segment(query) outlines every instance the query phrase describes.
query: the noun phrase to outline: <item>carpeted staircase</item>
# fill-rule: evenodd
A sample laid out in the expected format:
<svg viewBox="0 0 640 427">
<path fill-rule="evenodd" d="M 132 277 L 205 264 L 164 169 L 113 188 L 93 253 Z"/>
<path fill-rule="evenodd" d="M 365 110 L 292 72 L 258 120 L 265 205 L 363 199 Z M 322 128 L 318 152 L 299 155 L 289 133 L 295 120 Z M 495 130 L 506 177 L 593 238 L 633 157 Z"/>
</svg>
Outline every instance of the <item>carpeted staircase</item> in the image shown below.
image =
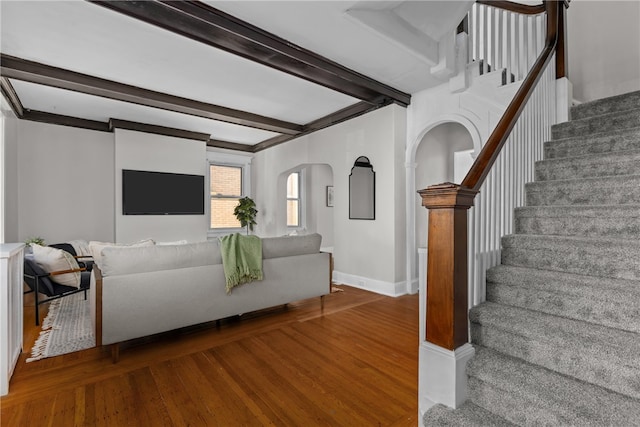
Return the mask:
<svg viewBox="0 0 640 427">
<path fill-rule="evenodd" d="M 424 426 L 640 426 L 640 91 L 588 103 L 572 108 L 572 121 L 555 125 L 552 130 L 553 140 L 545 144 L 545 160 L 536 164 L 536 181 L 526 185 L 527 206 L 515 211 L 516 234 L 502 237 L 502 264 L 487 272 L 487 302 L 470 310 L 471 338 L 477 353 L 467 368 L 470 399 L 456 411 L 437 404 L 424 417 Z"/>
</svg>

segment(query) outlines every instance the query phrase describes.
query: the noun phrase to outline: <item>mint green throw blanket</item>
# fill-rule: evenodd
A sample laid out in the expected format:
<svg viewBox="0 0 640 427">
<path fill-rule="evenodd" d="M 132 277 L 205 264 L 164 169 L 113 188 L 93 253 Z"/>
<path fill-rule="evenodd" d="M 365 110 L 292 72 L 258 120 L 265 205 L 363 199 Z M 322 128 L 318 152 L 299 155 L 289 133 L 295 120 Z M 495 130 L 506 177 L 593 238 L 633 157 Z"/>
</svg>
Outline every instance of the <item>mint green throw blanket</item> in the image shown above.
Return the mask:
<svg viewBox="0 0 640 427">
<path fill-rule="evenodd" d="M 237 233 L 228 235 L 219 238 L 223 267 L 226 279 L 226 291 L 229 295 L 233 287 L 256 280 L 263 280 L 262 261 L 262 242 L 259 237 L 250 235 L 248 236 Z"/>
</svg>

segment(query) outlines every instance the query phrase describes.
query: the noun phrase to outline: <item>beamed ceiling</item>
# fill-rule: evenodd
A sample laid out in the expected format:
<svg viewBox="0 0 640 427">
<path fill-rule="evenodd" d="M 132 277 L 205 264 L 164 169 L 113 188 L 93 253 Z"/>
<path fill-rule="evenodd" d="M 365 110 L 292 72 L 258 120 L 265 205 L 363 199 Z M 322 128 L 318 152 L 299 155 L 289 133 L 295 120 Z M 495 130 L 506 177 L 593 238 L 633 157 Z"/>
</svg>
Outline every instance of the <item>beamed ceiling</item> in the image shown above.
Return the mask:
<svg viewBox="0 0 640 427">
<path fill-rule="evenodd" d="M 457 23 L 469 2 L 269 1 L 38 1 L 1 1 L 0 5 L 1 29 L 1 69 L 0 88 L 17 116 L 23 119 L 86 128 L 108 132 L 121 128 L 205 140 L 209 146 L 251 152 L 257 152 L 393 103 L 406 107 L 411 101 L 410 93 L 442 83 L 429 72 L 437 60 L 437 38 L 443 35 L 432 14 L 423 7 L 428 5 L 447 11 Z M 373 13 L 376 23 L 382 15 L 389 23 L 386 28 L 366 24 Z M 407 36 L 400 39 L 388 36 L 401 28 Z M 429 19 L 435 24 L 420 29 Z"/>
</svg>

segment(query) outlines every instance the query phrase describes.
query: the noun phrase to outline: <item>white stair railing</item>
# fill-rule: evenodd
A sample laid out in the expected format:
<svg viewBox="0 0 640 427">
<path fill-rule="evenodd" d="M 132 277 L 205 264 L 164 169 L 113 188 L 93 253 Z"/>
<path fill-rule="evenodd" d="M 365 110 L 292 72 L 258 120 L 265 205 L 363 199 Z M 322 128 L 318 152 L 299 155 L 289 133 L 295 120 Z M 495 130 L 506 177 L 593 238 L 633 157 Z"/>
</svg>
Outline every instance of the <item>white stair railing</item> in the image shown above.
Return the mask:
<svg viewBox="0 0 640 427">
<path fill-rule="evenodd" d="M 546 70 L 480 190 L 468 215 L 468 262 L 469 308 L 484 301 L 486 296 L 486 270 L 500 264 L 501 250 L 501 237 L 514 232 L 514 208 L 525 205 L 525 183 L 534 181 L 534 162 L 543 159 L 543 143 L 551 137 L 551 125 L 556 124 L 556 101 L 555 66 L 549 65 Z M 505 68 L 508 83 L 523 81 L 545 44 L 546 14 L 528 15 L 508 11 L 476 2 L 468 15 L 468 21 L 470 62 L 481 67 L 480 74 Z"/>
<path fill-rule="evenodd" d="M 555 67 L 548 66 L 497 159 L 474 201 L 474 206 L 470 209 L 468 217 L 469 308 L 485 301 L 486 283 L 486 270 L 500 264 L 501 244 L 501 237 L 513 233 L 514 225 L 514 208 L 525 205 L 525 183 L 534 181 L 534 162 L 543 159 L 543 143 L 551 138 L 551 125 L 556 123 Z"/>
<path fill-rule="evenodd" d="M 480 74 L 502 69 L 506 70 L 507 83 L 522 81 L 544 47 L 545 38 L 546 14 L 526 15 L 475 2 L 467 16 L 468 22 L 469 46 L 469 60 L 471 64 L 478 64 Z"/>
</svg>

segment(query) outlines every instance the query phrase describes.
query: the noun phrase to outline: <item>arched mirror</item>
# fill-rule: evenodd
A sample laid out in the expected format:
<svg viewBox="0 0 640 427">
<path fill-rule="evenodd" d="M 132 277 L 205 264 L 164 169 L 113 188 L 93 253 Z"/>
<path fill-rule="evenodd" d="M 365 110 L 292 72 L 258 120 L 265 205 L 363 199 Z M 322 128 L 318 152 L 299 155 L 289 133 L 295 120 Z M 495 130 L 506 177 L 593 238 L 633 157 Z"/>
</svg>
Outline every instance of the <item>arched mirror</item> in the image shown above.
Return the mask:
<svg viewBox="0 0 640 427">
<path fill-rule="evenodd" d="M 368 158 L 364 156 L 360 156 L 356 160 L 349 176 L 349 219 L 356 219 L 375 220 L 375 174 L 373 167 Z"/>
</svg>

